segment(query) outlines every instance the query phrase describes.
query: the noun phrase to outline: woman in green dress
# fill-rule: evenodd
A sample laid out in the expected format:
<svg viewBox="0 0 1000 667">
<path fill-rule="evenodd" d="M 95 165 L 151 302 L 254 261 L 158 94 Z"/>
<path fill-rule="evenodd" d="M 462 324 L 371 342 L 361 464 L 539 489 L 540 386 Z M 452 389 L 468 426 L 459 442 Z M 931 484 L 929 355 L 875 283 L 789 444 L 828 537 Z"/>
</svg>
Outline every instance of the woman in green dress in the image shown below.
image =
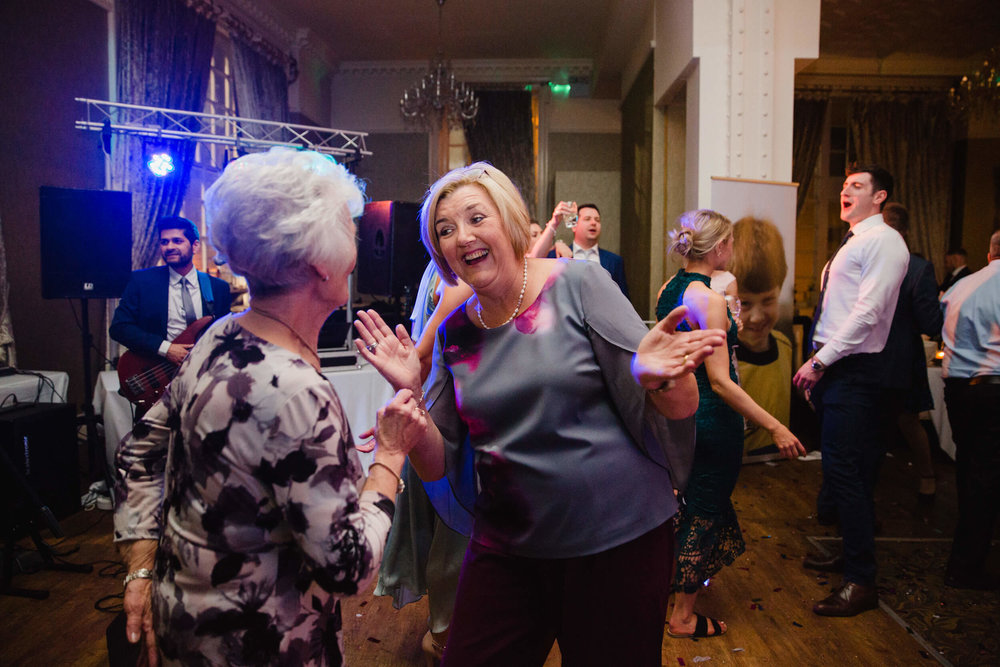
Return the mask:
<svg viewBox="0 0 1000 667">
<path fill-rule="evenodd" d="M 726 217 L 709 209 L 685 212 L 680 218 L 678 230 L 672 232 L 670 250 L 685 259 L 685 266 L 661 288 L 657 305 L 657 318 L 661 319 L 676 306 L 685 305 L 688 309 L 687 316 L 677 330 L 722 329 L 727 331 L 727 354 L 718 349 L 695 371 L 700 397 L 696 418 L 697 430 L 694 465 L 677 519 L 677 564 L 674 581 L 675 603 L 668 622 L 668 635 L 675 637 L 703 637 L 721 635 L 726 631 L 725 623 L 694 613 L 696 597 L 704 582 L 744 552 L 745 545 L 730 498 L 740 470 L 743 450 L 743 418 L 751 420 L 770 432 L 782 455 L 790 458 L 805 453 L 803 446 L 787 428 L 753 401 L 739 386 L 733 349 L 737 342 L 737 324 L 729 312 L 724 297 L 709 288 L 712 271 L 726 269 L 733 255 L 733 225 Z"/>
</svg>

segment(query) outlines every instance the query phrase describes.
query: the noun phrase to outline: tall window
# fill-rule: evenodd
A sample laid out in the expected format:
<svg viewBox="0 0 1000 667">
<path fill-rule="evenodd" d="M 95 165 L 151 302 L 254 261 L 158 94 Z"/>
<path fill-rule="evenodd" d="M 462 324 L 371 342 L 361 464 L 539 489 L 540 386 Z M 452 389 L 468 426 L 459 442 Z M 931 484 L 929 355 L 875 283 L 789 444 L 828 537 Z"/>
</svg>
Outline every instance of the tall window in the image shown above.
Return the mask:
<svg viewBox="0 0 1000 667">
<path fill-rule="evenodd" d="M 448 170 L 453 169 L 467 165 L 471 162 L 471 158 L 464 131 L 461 127 L 449 129 L 448 136 L 448 161 L 447 166 Z"/>
</svg>

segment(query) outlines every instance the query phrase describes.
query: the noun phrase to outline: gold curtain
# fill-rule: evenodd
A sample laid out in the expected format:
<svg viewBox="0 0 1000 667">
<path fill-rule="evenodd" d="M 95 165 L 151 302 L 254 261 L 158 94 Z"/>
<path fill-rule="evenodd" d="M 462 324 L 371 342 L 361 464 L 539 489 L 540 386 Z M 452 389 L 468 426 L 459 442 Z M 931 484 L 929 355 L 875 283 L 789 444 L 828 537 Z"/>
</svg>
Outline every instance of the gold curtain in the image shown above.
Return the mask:
<svg viewBox="0 0 1000 667">
<path fill-rule="evenodd" d="M 796 98 L 794 102 L 793 123 L 793 169 L 792 180 L 798 184 L 796 215 L 801 211 L 814 173 L 823 142 L 823 132 L 827 110 L 829 106 L 829 98 Z"/>
<path fill-rule="evenodd" d="M 953 129 L 946 98 L 933 95 L 914 95 L 897 99 L 873 98 L 856 98 L 851 101 L 848 113 L 850 138 L 858 163 L 877 163 L 889 170 L 895 181 L 895 192 L 890 199 L 906 206 L 910 215 L 909 250 L 939 262 L 946 250 L 950 232 L 950 202 Z"/>
</svg>

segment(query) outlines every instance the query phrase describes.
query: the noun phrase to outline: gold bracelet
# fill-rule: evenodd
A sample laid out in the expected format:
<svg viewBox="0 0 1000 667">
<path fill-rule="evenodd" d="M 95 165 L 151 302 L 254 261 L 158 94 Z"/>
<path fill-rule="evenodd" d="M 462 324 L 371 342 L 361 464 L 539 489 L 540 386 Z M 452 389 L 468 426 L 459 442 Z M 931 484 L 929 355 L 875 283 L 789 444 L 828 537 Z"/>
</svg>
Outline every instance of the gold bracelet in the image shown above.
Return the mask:
<svg viewBox="0 0 1000 667">
<path fill-rule="evenodd" d="M 379 461 L 373 461 L 369 467 L 369 474 L 372 467 L 379 466 L 390 472 L 397 480 L 397 484 L 396 495 L 401 494 L 405 489 L 405 484 L 399 475 L 387 465 Z"/>
<path fill-rule="evenodd" d="M 658 393 L 668 391 L 672 389 L 676 384 L 673 379 L 669 379 L 664 382 L 658 387 L 654 389 L 646 389 L 650 393 Z"/>
</svg>

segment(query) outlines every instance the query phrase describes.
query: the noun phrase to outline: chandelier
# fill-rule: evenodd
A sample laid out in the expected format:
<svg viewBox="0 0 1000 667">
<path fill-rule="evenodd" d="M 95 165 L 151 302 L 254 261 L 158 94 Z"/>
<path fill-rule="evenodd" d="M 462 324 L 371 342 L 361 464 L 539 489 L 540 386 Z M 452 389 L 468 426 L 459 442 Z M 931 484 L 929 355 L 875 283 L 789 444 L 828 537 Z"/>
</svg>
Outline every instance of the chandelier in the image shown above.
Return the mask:
<svg viewBox="0 0 1000 667">
<path fill-rule="evenodd" d="M 963 76 L 957 86 L 950 89 L 949 96 L 953 109 L 964 115 L 970 114 L 984 118 L 991 116 L 1000 116 L 1000 47 L 993 47 L 988 52 L 982 64 L 978 69 L 967 76 Z"/>
<path fill-rule="evenodd" d="M 428 127 L 438 126 L 445 118 L 451 127 L 457 127 L 475 118 L 478 111 L 478 100 L 472 90 L 463 82 L 457 80 L 440 47 L 442 31 L 442 13 L 445 0 L 436 0 L 439 8 L 438 23 L 438 42 L 439 46 L 436 57 L 431 61 L 427 72 L 421 80 L 406 90 L 400 100 L 400 110 L 406 120 L 420 123 Z"/>
</svg>

